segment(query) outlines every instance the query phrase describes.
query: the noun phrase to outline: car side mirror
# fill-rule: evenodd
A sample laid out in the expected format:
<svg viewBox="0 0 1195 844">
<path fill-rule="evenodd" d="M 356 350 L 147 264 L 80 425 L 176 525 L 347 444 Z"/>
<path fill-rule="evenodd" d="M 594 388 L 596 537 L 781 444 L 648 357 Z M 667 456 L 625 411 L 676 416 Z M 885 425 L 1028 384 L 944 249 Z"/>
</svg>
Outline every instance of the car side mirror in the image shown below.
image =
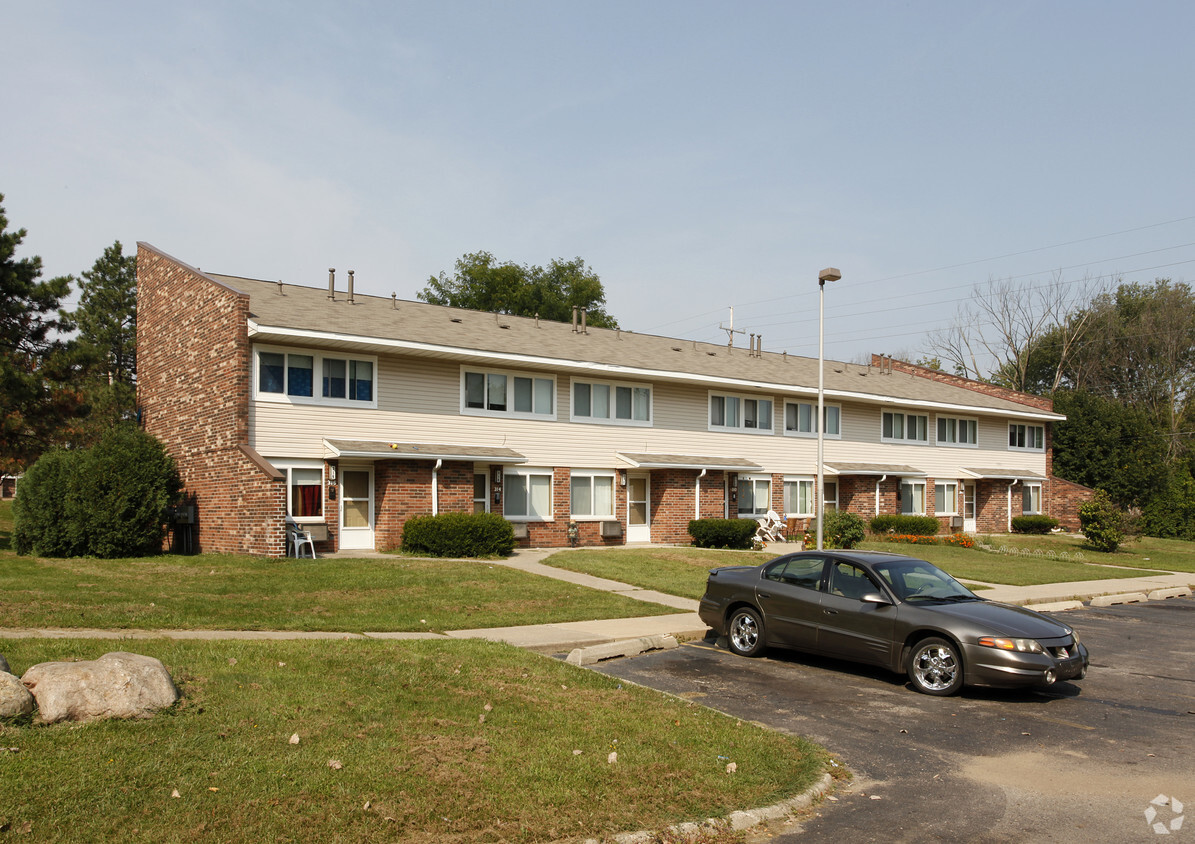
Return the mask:
<svg viewBox="0 0 1195 844">
<path fill-rule="evenodd" d="M 892 603 L 889 599 L 876 592 L 863 594 L 860 599 L 862 602 L 881 605 L 891 605 Z"/>
</svg>

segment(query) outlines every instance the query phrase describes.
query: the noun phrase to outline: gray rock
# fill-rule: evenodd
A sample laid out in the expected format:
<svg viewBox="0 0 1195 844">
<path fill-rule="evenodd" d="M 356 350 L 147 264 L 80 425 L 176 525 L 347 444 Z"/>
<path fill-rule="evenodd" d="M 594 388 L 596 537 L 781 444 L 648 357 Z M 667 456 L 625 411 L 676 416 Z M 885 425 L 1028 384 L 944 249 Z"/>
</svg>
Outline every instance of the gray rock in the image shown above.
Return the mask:
<svg viewBox="0 0 1195 844">
<path fill-rule="evenodd" d="M 15 717 L 32 713 L 34 706 L 34 698 L 17 677 L 7 672 L 0 672 L 0 719 Z"/>
<path fill-rule="evenodd" d="M 0 653 L 0 673 L 12 673 L 9 665 L 5 657 Z"/>
<path fill-rule="evenodd" d="M 28 669 L 21 680 L 36 700 L 41 720 L 48 723 L 66 720 L 84 720 L 104 718 L 149 718 L 156 712 L 173 704 L 180 696 L 165 666 L 156 658 L 123 652 L 112 652 L 92 661 L 40 663 Z"/>
</svg>

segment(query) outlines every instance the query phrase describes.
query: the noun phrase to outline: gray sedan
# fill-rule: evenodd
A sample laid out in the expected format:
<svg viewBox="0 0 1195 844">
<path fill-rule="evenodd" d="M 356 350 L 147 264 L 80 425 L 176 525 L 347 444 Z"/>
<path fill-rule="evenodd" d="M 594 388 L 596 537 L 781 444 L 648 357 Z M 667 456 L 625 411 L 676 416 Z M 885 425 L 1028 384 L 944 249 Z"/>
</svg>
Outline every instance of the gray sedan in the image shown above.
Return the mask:
<svg viewBox="0 0 1195 844">
<path fill-rule="evenodd" d="M 743 656 L 756 657 L 772 645 L 878 665 L 908 676 L 915 690 L 932 695 L 951 695 L 965 685 L 1003 687 L 1042 685 L 1085 677 L 1090 656 L 1072 627 L 1025 608 L 983 600 L 932 563 L 902 555 L 861 551 L 829 551 L 788 554 L 758 566 L 712 569 L 699 610 L 702 620 L 727 640 L 731 650 Z"/>
</svg>

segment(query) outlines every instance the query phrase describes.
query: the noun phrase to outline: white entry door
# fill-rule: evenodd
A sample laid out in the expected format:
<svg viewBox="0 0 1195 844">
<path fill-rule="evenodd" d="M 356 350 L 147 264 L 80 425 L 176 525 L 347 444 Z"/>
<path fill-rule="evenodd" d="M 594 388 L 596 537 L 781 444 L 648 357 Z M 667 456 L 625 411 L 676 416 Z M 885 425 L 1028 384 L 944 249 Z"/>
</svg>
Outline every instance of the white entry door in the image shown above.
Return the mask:
<svg viewBox="0 0 1195 844">
<path fill-rule="evenodd" d="M 650 484 L 649 475 L 641 475 L 629 474 L 627 484 L 627 542 L 651 542 L 650 515 Z"/>
<path fill-rule="evenodd" d="M 967 533 L 975 533 L 977 529 L 976 514 L 976 485 L 973 483 L 963 483 L 963 531 Z"/>
<path fill-rule="evenodd" d="M 374 527 L 373 467 L 342 467 L 340 473 L 340 549 L 355 550 L 373 550 L 375 546 Z"/>
</svg>

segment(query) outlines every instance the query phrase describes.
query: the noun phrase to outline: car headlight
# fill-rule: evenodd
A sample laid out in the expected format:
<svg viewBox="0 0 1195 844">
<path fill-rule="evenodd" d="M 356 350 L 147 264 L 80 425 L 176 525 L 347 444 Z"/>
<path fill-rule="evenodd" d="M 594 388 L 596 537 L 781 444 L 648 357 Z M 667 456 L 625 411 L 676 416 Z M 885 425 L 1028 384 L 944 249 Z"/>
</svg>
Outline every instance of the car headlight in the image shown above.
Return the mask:
<svg viewBox="0 0 1195 844">
<path fill-rule="evenodd" d="M 1072 629 L 1070 632 L 1073 638 L 1074 644 L 1077 645 L 1080 643 L 1080 638 L 1079 634 L 1077 630 Z"/>
<path fill-rule="evenodd" d="M 979 645 L 998 649 L 1015 651 L 1025 653 L 1043 653 L 1044 649 L 1038 641 L 1030 639 L 995 637 L 980 637 L 978 641 Z"/>
</svg>

